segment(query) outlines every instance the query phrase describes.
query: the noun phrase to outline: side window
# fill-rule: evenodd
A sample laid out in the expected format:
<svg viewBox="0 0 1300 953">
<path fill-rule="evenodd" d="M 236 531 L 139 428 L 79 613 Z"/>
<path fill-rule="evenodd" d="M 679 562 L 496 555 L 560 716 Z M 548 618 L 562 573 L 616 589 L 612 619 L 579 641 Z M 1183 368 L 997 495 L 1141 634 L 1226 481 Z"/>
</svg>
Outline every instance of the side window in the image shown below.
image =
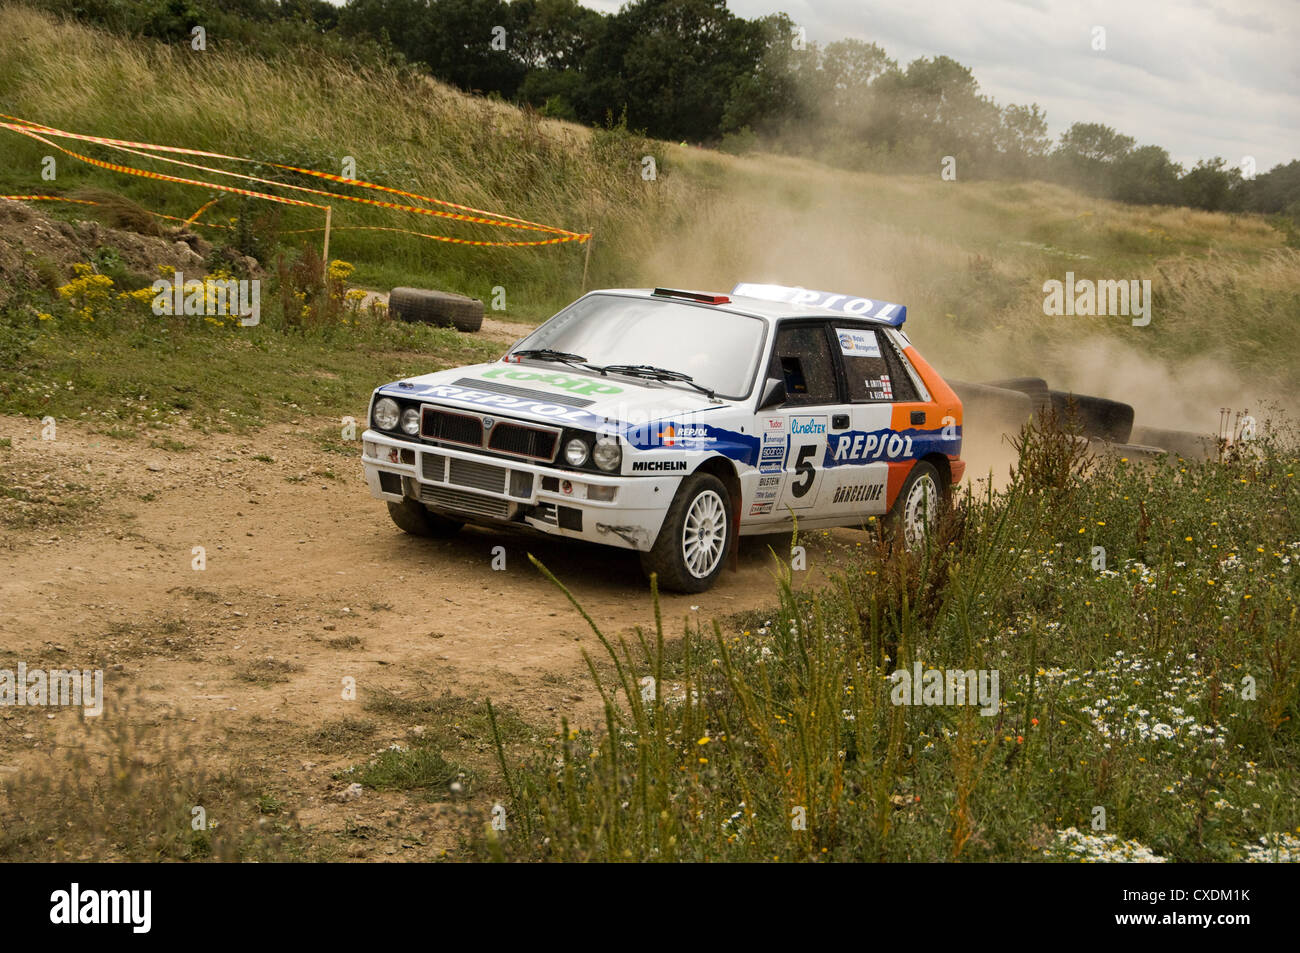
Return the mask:
<svg viewBox="0 0 1300 953">
<path fill-rule="evenodd" d="M 839 402 L 834 361 L 824 327 L 818 324 L 783 327 L 778 331 L 768 375 L 781 378 L 785 382 L 788 405 L 805 405 L 828 404 Z"/>
<path fill-rule="evenodd" d="M 867 328 L 835 327 L 833 330 L 839 346 L 847 380 L 849 399 L 853 402 L 892 402 L 915 401 L 918 397 L 911 380 L 889 342 L 875 330 Z"/>
</svg>

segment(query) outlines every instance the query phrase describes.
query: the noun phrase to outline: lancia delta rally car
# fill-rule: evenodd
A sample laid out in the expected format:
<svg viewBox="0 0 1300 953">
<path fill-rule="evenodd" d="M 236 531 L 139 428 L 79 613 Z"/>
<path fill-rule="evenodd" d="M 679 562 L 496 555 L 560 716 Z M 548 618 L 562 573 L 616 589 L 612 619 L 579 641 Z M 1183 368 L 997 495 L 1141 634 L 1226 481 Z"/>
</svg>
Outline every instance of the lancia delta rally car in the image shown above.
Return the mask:
<svg viewBox="0 0 1300 953">
<path fill-rule="evenodd" d="M 922 540 L 961 474 L 962 405 L 950 387 L 917 353 L 902 330 L 906 308 L 865 298 L 770 285 L 740 284 L 727 296 L 675 290 L 604 290 L 587 293 L 515 345 L 500 361 L 427 374 L 381 386 L 372 395 L 362 452 L 366 482 L 400 528 L 415 535 L 445 536 L 467 524 L 520 524 L 545 533 L 635 550 L 663 588 L 697 593 L 712 585 L 743 535 L 810 529 L 864 524 L 870 515 L 888 515 L 910 545 Z"/>
</svg>

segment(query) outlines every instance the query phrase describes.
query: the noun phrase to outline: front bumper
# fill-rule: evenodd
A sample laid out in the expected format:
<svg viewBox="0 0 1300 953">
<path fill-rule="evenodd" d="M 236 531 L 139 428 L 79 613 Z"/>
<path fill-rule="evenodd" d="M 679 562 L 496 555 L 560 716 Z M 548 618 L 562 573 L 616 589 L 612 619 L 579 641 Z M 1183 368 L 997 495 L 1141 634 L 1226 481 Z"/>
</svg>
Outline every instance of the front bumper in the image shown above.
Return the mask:
<svg viewBox="0 0 1300 953">
<path fill-rule="evenodd" d="M 374 498 L 397 502 L 405 498 L 417 499 L 435 511 L 470 523 L 520 523 L 545 533 L 641 551 L 651 549 L 682 477 L 622 476 L 563 470 L 469 451 L 425 445 L 369 430 L 363 434 L 363 465 L 366 481 Z"/>
</svg>

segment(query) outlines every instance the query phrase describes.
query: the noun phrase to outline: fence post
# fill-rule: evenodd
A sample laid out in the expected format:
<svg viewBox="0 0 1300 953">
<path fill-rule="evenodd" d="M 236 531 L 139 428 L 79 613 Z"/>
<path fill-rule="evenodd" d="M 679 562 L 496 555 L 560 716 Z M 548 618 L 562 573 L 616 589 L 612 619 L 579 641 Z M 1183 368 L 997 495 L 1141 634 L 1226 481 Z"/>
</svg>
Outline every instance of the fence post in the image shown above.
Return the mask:
<svg viewBox="0 0 1300 953">
<path fill-rule="evenodd" d="M 326 267 L 328 270 L 329 258 L 329 248 L 332 212 L 332 206 L 327 206 L 326 209 L 323 251 L 322 256 Z"/>
<path fill-rule="evenodd" d="M 591 247 L 594 240 L 594 232 L 589 229 L 589 236 L 585 244 L 586 246 L 581 290 L 584 294 L 587 289 L 588 271 L 591 253 Z"/>
</svg>

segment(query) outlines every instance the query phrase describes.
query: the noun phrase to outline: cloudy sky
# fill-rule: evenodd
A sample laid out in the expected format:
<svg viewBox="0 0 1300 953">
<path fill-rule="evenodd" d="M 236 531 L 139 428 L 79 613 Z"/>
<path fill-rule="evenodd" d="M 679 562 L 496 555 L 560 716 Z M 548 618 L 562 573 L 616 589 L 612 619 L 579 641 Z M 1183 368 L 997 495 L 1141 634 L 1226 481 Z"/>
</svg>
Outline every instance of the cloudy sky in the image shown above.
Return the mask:
<svg viewBox="0 0 1300 953">
<path fill-rule="evenodd" d="M 1138 143 L 1165 146 L 1175 160 L 1189 166 L 1202 157 L 1221 156 L 1235 164 L 1252 155 L 1260 172 L 1300 156 L 1300 0 L 884 0 L 728 0 L 731 11 L 747 19 L 782 10 L 807 31 L 808 39 L 823 42 L 850 37 L 876 42 L 901 64 L 919 56 L 948 55 L 972 69 L 983 91 L 1002 104 L 1035 102 L 1045 109 L 1054 138 L 1074 121 L 1102 122 L 1138 139 Z M 622 0 L 580 0 L 586 5 L 609 13 L 618 9 Z M 1095 27 L 1105 30 L 1105 51 L 1092 49 Z"/>
</svg>

